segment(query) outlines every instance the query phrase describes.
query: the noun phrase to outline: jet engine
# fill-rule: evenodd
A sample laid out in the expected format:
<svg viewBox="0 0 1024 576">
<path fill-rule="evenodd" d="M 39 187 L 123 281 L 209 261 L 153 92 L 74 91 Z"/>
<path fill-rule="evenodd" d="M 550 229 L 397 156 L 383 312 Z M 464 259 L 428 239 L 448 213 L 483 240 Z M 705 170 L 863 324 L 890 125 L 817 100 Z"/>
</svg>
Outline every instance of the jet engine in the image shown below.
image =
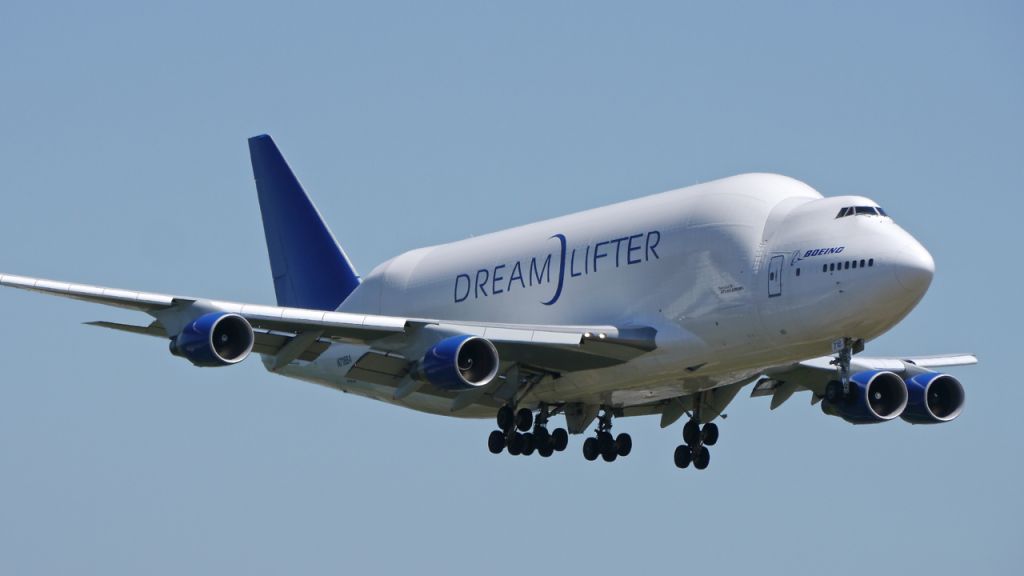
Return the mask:
<svg viewBox="0 0 1024 576">
<path fill-rule="evenodd" d="M 492 381 L 497 374 L 499 366 L 499 356 L 493 344 L 484 338 L 466 335 L 444 338 L 427 351 L 419 366 L 419 373 L 433 385 L 444 390 L 461 390 L 484 385 Z"/>
<path fill-rule="evenodd" d="M 913 376 L 907 383 L 909 398 L 907 407 L 901 416 L 904 420 L 914 424 L 927 424 L 947 422 L 956 418 L 962 410 L 965 398 L 965 393 L 961 383 L 951 375 L 929 372 Z"/>
<path fill-rule="evenodd" d="M 204 315 L 189 323 L 170 343 L 170 353 L 187 359 L 196 366 L 205 367 L 225 366 L 238 363 L 247 357 L 254 345 L 254 334 L 251 326 L 245 318 L 236 314 L 212 312 Z"/>
<path fill-rule="evenodd" d="M 900 416 L 908 405 L 908 387 L 902 378 L 894 373 L 886 371 L 866 371 L 853 374 L 850 379 L 849 393 L 843 396 L 841 383 L 834 381 L 829 383 L 825 399 L 822 400 L 822 410 L 827 414 L 840 417 L 853 424 L 864 424 L 884 422 Z"/>
</svg>

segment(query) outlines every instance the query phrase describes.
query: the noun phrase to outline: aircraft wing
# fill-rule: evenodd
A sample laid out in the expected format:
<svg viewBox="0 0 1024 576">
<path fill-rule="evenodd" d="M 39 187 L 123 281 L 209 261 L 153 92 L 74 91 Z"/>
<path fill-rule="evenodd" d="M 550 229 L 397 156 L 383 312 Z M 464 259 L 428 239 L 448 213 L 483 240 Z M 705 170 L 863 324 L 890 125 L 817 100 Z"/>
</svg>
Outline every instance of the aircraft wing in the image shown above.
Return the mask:
<svg viewBox="0 0 1024 576">
<path fill-rule="evenodd" d="M 427 349 L 438 336 L 462 334 L 474 335 L 489 339 L 498 350 L 503 361 L 522 362 L 537 368 L 561 372 L 598 368 L 618 364 L 655 349 L 655 329 L 646 327 L 585 326 L 502 324 L 401 317 L 258 305 L 126 290 L 28 277 L 0 274 L 0 285 L 145 312 L 157 320 L 145 327 L 107 322 L 94 322 L 89 324 L 123 331 L 170 338 L 178 334 L 184 326 L 204 314 L 211 312 L 233 313 L 244 317 L 256 331 L 255 351 L 266 354 L 283 353 L 286 346 L 304 334 L 300 351 L 290 359 L 314 360 L 332 342 L 364 344 L 386 353 L 400 353 Z M 287 355 L 296 354 L 294 344 Z"/>
<path fill-rule="evenodd" d="M 834 358 L 825 356 L 767 370 L 765 376 L 754 386 L 751 397 L 772 396 L 771 409 L 775 409 L 787 400 L 797 391 L 808 390 L 813 392 L 811 402 L 816 403 L 823 395 L 828 382 L 837 378 L 835 367 L 831 363 Z M 892 372 L 906 379 L 920 373 L 953 366 L 973 365 L 979 362 L 974 354 L 949 354 L 898 358 L 876 357 L 854 357 L 851 362 L 851 373 L 872 370 L 884 370 Z"/>
</svg>

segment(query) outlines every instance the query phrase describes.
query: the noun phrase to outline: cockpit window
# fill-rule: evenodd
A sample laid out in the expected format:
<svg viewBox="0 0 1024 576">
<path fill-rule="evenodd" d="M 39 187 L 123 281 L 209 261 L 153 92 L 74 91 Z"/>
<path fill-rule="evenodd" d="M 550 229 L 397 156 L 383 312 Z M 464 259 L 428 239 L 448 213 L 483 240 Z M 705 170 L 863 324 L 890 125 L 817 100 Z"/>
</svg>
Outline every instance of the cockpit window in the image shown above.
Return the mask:
<svg viewBox="0 0 1024 576">
<path fill-rule="evenodd" d="M 886 217 L 887 215 L 884 210 L 879 207 L 873 206 L 852 206 L 850 207 L 845 207 L 840 210 L 836 217 L 837 219 L 849 216 L 858 215 L 882 216 Z"/>
</svg>

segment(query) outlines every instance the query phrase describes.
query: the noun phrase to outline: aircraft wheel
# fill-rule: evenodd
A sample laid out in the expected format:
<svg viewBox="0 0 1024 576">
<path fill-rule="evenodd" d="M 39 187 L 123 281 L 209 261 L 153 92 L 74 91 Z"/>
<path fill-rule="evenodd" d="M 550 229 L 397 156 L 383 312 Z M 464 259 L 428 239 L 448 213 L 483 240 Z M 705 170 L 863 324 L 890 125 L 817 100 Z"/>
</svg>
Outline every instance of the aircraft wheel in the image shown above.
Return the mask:
<svg viewBox="0 0 1024 576">
<path fill-rule="evenodd" d="M 538 447 L 550 443 L 551 437 L 550 433 L 546 428 L 540 427 L 535 427 L 533 433 L 536 443 Z"/>
<path fill-rule="evenodd" d="M 523 408 L 516 413 L 515 420 L 516 426 L 520 431 L 525 432 L 531 428 L 533 424 L 533 413 L 531 409 Z"/>
<path fill-rule="evenodd" d="M 625 457 L 631 453 L 632 445 L 631 436 L 625 432 L 617 436 L 615 441 L 616 451 L 618 456 Z"/>
<path fill-rule="evenodd" d="M 685 443 L 689 446 L 693 446 L 697 445 L 700 439 L 700 427 L 696 420 L 690 420 L 684 425 L 683 432 L 683 438 Z"/>
<path fill-rule="evenodd" d="M 599 441 L 593 437 L 589 437 L 584 441 L 583 448 L 583 454 L 586 460 L 591 461 L 595 461 L 600 454 Z"/>
<path fill-rule="evenodd" d="M 601 456 L 605 462 L 612 462 L 616 460 L 618 456 L 617 452 L 614 449 L 610 451 L 602 452 Z"/>
<path fill-rule="evenodd" d="M 546 458 L 550 457 L 553 454 L 554 450 L 549 441 L 548 443 L 540 445 L 537 449 L 537 452 L 541 457 Z"/>
<path fill-rule="evenodd" d="M 491 453 L 497 454 L 503 451 L 506 446 L 505 435 L 502 431 L 496 430 L 491 432 L 488 438 L 488 447 Z"/>
<path fill-rule="evenodd" d="M 524 445 L 523 435 L 519 433 L 515 433 L 511 438 L 508 443 L 507 448 L 509 454 L 516 456 L 522 454 Z"/>
<path fill-rule="evenodd" d="M 510 430 L 514 423 L 515 414 L 511 407 L 506 405 L 500 408 L 497 413 L 496 419 L 498 428 L 503 431 L 507 431 Z"/>
<path fill-rule="evenodd" d="M 675 449 L 674 456 L 674 462 L 677 467 L 681 469 L 685 469 L 690 465 L 692 458 L 691 449 L 686 445 L 680 445 Z"/>
<path fill-rule="evenodd" d="M 551 439 L 553 444 L 554 450 L 560 452 L 566 449 L 568 442 L 568 432 L 563 428 L 557 428 L 552 433 Z"/>
<path fill-rule="evenodd" d="M 693 457 L 693 463 L 695 468 L 699 470 L 707 469 L 710 461 L 710 453 L 707 447 L 702 447 Z"/>
<path fill-rule="evenodd" d="M 702 432 L 702 442 L 704 445 L 711 446 L 715 445 L 719 437 L 719 431 L 718 426 L 714 423 L 709 423 L 704 425 Z"/>
<path fill-rule="evenodd" d="M 536 445 L 535 438 L 533 434 L 528 432 L 528 433 L 523 434 L 523 445 L 522 454 L 526 456 L 530 455 L 535 451 Z"/>
</svg>

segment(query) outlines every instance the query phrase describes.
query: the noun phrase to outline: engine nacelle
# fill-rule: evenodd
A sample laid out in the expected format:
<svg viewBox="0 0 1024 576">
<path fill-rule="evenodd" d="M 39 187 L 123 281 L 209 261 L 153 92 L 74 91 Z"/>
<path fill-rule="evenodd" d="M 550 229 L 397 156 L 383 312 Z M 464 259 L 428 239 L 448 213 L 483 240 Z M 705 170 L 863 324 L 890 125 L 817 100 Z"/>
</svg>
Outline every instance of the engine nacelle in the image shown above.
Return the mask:
<svg viewBox="0 0 1024 576">
<path fill-rule="evenodd" d="M 251 326 L 245 318 L 236 314 L 213 312 L 204 315 L 189 323 L 170 343 L 171 354 L 186 358 L 196 366 L 205 367 L 225 366 L 238 363 L 247 357 L 254 345 L 254 334 Z"/>
<path fill-rule="evenodd" d="M 852 375 L 850 381 L 850 394 L 833 401 L 827 398 L 822 401 L 822 409 L 826 414 L 838 416 L 853 424 L 862 424 L 877 423 L 892 420 L 903 413 L 908 403 L 908 388 L 903 379 L 895 373 L 884 371 L 865 371 Z"/>
<path fill-rule="evenodd" d="M 909 398 L 907 407 L 901 416 L 906 421 L 916 424 L 929 424 L 947 422 L 956 418 L 962 410 L 965 398 L 965 392 L 960 382 L 952 376 L 945 374 L 928 372 L 914 376 L 907 383 Z"/>
<path fill-rule="evenodd" d="M 419 371 L 432 385 L 445 390 L 460 390 L 485 385 L 496 377 L 499 366 L 499 356 L 493 344 L 484 338 L 466 335 L 444 338 L 427 351 L 419 366 Z"/>
</svg>

